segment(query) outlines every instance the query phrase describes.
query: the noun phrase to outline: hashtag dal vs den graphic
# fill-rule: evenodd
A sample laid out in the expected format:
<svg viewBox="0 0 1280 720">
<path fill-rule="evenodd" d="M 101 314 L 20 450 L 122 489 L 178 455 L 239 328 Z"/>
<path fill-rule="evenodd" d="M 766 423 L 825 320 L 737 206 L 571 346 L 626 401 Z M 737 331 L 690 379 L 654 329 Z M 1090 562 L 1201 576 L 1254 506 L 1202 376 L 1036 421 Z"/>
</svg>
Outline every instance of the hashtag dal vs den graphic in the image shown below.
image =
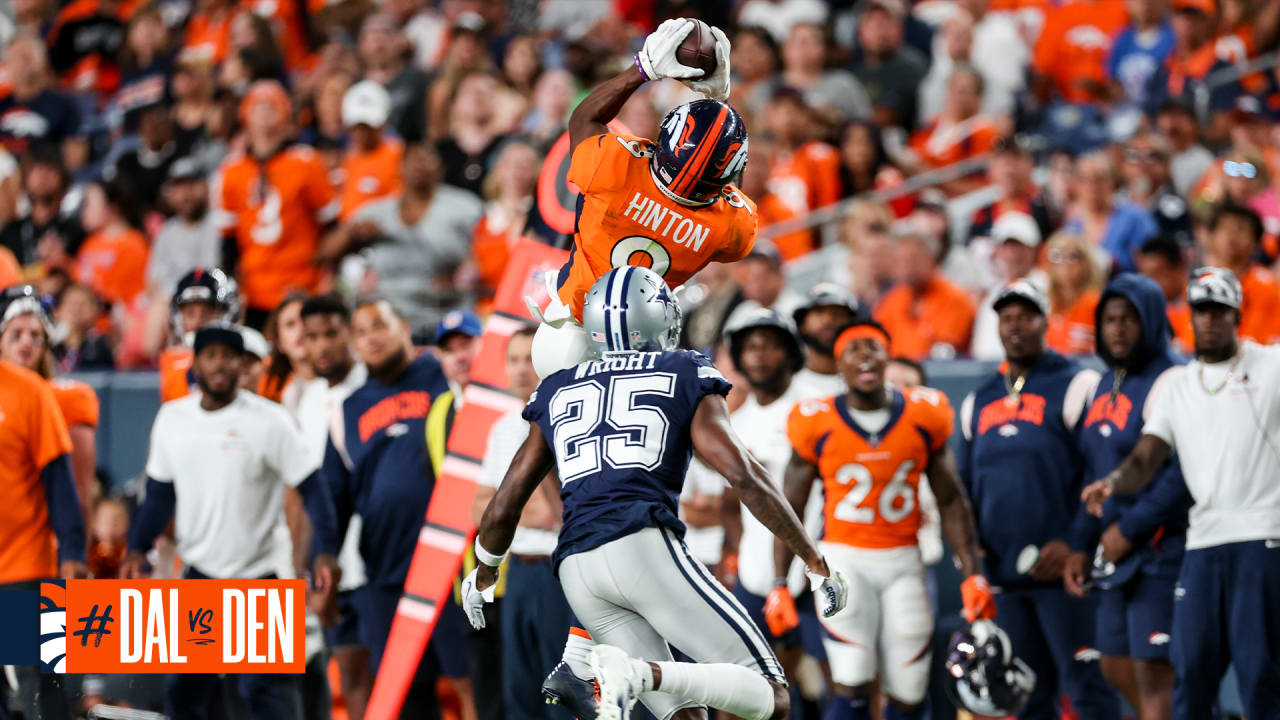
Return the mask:
<svg viewBox="0 0 1280 720">
<path fill-rule="evenodd" d="M 305 660 L 305 582 L 298 580 L 221 581 L 217 580 L 72 580 L 41 583 L 39 602 L 39 659 L 44 672 L 61 673 L 163 672 L 170 673 L 302 672 Z"/>
</svg>

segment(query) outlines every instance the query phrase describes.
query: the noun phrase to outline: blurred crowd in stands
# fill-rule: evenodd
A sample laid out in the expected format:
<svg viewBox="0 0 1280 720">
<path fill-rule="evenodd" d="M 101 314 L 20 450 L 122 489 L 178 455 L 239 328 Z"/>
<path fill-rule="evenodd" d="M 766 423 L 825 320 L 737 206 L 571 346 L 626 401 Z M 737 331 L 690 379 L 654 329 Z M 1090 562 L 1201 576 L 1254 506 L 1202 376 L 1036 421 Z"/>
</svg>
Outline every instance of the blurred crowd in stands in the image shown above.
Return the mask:
<svg viewBox="0 0 1280 720">
<path fill-rule="evenodd" d="M 249 325 L 260 329 L 291 291 L 383 294 L 405 314 L 422 342 L 451 309 L 486 311 L 513 244 L 520 236 L 568 244 L 547 222 L 537 190 L 539 170 L 576 100 L 627 64 L 645 33 L 667 16 L 696 16 L 725 29 L 732 40 L 733 103 L 751 132 L 750 159 L 739 184 L 758 206 L 763 239 L 749 262 L 706 270 L 689 301 L 691 345 L 713 346 L 729 310 L 744 300 L 785 309 L 801 295 L 791 268 L 804 261 L 851 289 L 893 334 L 897 352 L 916 359 L 1001 356 L 989 299 L 1004 282 L 1027 276 L 1051 297 L 1050 346 L 1065 353 L 1092 353 L 1094 304 L 1109 273 L 1134 269 L 1157 279 L 1168 295 L 1170 319 L 1184 348 L 1191 338 L 1183 293 L 1189 269 L 1205 263 L 1233 269 L 1245 285 L 1243 335 L 1268 343 L 1280 336 L 1280 293 L 1270 269 L 1280 249 L 1280 162 L 1274 122 L 1280 110 L 1280 80 L 1268 60 L 1280 23 L 1280 0 L 919 0 L 755 0 L 711 2 L 668 0 L 228 0 L 14 0 L 0 8 L 0 284 L 29 282 L 53 299 L 58 371 L 153 368 L 172 341 L 168 300 L 178 279 L 196 267 L 220 266 L 239 281 Z M 676 82 L 648 84 L 623 108 L 618 120 L 635 134 L 652 137 L 663 114 L 691 93 Z M 846 199 L 830 233 L 793 222 Z M 909 192 L 914 176 L 963 161 L 975 167 Z"/>
</svg>

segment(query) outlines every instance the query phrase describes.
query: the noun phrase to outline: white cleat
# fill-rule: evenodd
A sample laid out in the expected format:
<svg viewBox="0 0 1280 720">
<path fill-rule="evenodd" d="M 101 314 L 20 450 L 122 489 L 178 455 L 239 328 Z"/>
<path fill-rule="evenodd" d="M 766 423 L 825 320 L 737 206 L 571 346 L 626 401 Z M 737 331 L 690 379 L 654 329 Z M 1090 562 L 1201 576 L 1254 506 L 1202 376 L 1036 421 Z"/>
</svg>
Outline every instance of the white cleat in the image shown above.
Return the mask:
<svg viewBox="0 0 1280 720">
<path fill-rule="evenodd" d="M 600 695 L 597 720 L 629 720 L 632 706 L 643 689 L 643 683 L 636 661 L 620 649 L 609 645 L 597 644 L 590 651 L 589 659 L 599 686 Z"/>
</svg>

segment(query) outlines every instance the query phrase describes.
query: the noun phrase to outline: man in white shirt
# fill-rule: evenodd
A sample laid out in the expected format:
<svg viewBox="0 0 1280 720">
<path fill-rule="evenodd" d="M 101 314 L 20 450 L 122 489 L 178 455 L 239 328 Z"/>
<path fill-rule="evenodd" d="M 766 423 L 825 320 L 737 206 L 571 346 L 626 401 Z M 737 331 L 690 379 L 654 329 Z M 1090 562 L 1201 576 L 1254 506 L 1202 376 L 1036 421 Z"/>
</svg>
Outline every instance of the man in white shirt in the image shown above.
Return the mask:
<svg viewBox="0 0 1280 720">
<path fill-rule="evenodd" d="M 1171 658 L 1174 669 L 1173 717 L 1178 720 L 1212 717 L 1221 679 L 1229 663 L 1235 666 L 1246 717 L 1263 718 L 1280 717 L 1280 481 L 1280 348 L 1237 339 L 1243 291 L 1233 272 L 1220 268 L 1197 269 L 1187 291 L 1195 337 L 1195 361 L 1167 372 L 1151 391 L 1154 404 L 1136 448 L 1112 473 L 1088 486 L 1082 494 L 1092 513 L 1100 515 L 1102 501 L 1112 493 L 1131 494 L 1140 491 L 1175 450 L 1187 488 L 1196 503 L 1190 511 L 1184 560 L 1175 590 Z"/>
<path fill-rule="evenodd" d="M 321 530 L 316 536 L 334 535 L 335 516 L 329 497 L 315 476 L 316 464 L 307 453 L 294 421 L 282 407 L 237 387 L 243 364 L 244 342 L 239 326 L 216 322 L 195 331 L 193 370 L 201 391 L 164 404 L 154 420 L 146 469 L 148 491 L 131 528 L 128 552 L 120 574 L 125 578 L 145 577 L 145 553 L 173 518 L 179 553 L 186 566 L 184 578 L 246 579 L 273 577 L 277 538 L 273 530 L 282 514 L 285 487 L 299 491 L 312 523 Z M 302 706 L 299 679 L 293 675 L 238 675 L 237 688 L 254 720 L 302 720 Z M 172 718 L 204 718 L 220 682 L 215 675 L 171 675 L 166 686 L 166 713 Z M 337 579 L 336 548 L 317 547 L 315 574 L 317 589 L 326 590 Z"/>
<path fill-rule="evenodd" d="M 804 302 L 792 314 L 792 320 L 804 343 L 805 364 L 791 379 L 803 394 L 804 399 L 837 395 L 846 391 L 844 380 L 836 368 L 833 347 L 838 331 L 856 319 L 859 305 L 853 295 L 840 285 L 824 281 L 812 287 L 807 294 Z"/>
<path fill-rule="evenodd" d="M 572 614 L 553 569 L 551 555 L 557 545 L 561 513 L 558 481 L 553 470 L 524 507 L 511 547 L 504 595 L 499 605 L 503 649 L 502 686 L 506 713 L 510 718 L 562 720 L 569 714 L 544 700 L 541 688 L 546 672 L 561 660 L 562 649 L 567 663 L 583 662 L 582 673 L 589 673 L 586 656 L 591 644 L 587 641 L 580 655 L 575 652 L 575 640 L 585 639 L 571 634 L 568 649 L 564 645 Z M 515 409 L 502 416 L 491 428 L 471 514 L 477 524 L 499 487 L 516 453 L 528 436 L 529 425 L 521 416 L 523 405 L 540 382 L 532 364 L 531 349 L 536 326 L 518 328 L 507 341 L 505 365 Z"/>
<path fill-rule="evenodd" d="M 366 382 L 368 375 L 366 367 L 355 359 L 351 343 L 351 312 L 341 298 L 333 293 L 310 298 L 301 305 L 300 315 L 303 326 L 303 345 L 316 376 L 309 380 L 295 380 L 284 389 L 281 402 L 297 419 L 308 456 L 317 468 L 322 464 L 331 421 L 336 408 L 353 392 Z M 324 631 L 325 641 L 337 664 L 344 701 L 351 720 L 361 720 L 373 685 L 373 675 L 369 667 L 369 649 L 359 641 L 354 595 L 354 591 L 365 584 L 364 565 L 359 553 L 360 517 L 353 515 L 338 555 L 338 563 L 342 573 L 334 608 L 337 613 L 336 623 Z"/>
</svg>

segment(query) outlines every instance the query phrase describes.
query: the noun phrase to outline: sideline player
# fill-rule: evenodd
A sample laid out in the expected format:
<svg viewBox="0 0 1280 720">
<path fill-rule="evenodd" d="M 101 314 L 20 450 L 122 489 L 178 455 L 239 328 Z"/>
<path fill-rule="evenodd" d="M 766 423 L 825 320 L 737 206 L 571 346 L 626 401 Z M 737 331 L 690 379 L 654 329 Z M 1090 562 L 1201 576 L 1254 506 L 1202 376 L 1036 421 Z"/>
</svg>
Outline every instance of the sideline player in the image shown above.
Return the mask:
<svg viewBox="0 0 1280 720">
<path fill-rule="evenodd" d="M 274 531 L 283 512 L 285 488 L 297 488 L 319 540 L 333 536 L 333 508 L 308 456 L 294 421 L 281 406 L 237 387 L 243 367 L 244 342 L 240 326 L 214 322 L 195 331 L 193 367 L 200 391 L 162 405 L 153 424 L 146 468 L 146 494 L 134 520 L 120 577 L 134 579 L 147 576 L 145 554 L 172 520 L 186 579 L 247 579 L 274 577 L 278 538 Z M 253 720 L 302 720 L 301 680 L 295 676 L 249 673 L 237 677 L 237 689 Z M 216 675 L 174 674 L 166 680 L 166 713 L 177 720 L 205 718 L 219 683 Z M 337 578 L 336 545 L 319 542 L 314 563 L 317 592 L 326 593 Z"/>
<path fill-rule="evenodd" d="M 846 575 L 855 611 L 824 621 L 828 636 L 825 643 L 835 688 L 831 716 L 861 720 L 871 718 L 870 698 L 877 673 L 889 702 L 886 719 L 922 718 L 929 679 L 933 622 L 917 535 L 922 520 L 917 495 L 922 472 L 926 474 L 942 517 L 942 528 L 966 579 L 961 586 L 968 621 L 994 616 L 994 598 L 980 569 L 976 527 L 948 442 L 953 428 L 953 411 L 944 394 L 924 387 L 894 389 L 885 380 L 890 338 L 877 322 L 862 319 L 840 331 L 832 349 L 849 390 L 843 395 L 799 403 L 790 413 L 787 430 L 794 451 L 786 469 L 785 494 L 796 510 L 803 508 L 816 478 L 822 477 L 825 499 L 825 527 L 820 547 L 836 571 Z M 793 553 L 775 541 L 775 588 L 770 595 L 770 624 L 795 627 L 799 620 L 784 583 Z"/>
<path fill-rule="evenodd" d="M 193 356 L 191 345 L 194 332 L 199 328 L 216 320 L 233 323 L 238 321 L 240 312 L 240 299 L 237 284 L 218 267 L 193 269 L 179 280 L 170 299 L 170 312 L 171 344 L 162 351 L 159 358 L 160 390 L 162 403 L 184 397 L 195 383 L 191 373 Z"/>
<path fill-rule="evenodd" d="M 0 357 L 35 372 L 48 381 L 67 426 L 71 442 L 72 467 L 82 508 L 87 522 L 96 484 L 96 430 L 99 419 L 99 400 L 92 387 L 76 379 L 56 377 L 51 340 L 53 323 L 45 306 L 33 286 L 16 284 L 0 293 Z"/>
<path fill-rule="evenodd" d="M 636 697 L 658 718 L 705 718 L 704 705 L 754 720 L 785 718 L 790 704 L 783 673 L 767 642 L 740 605 L 688 551 L 681 538 L 683 526 L 676 517 L 678 497 L 694 450 L 733 485 L 743 502 L 805 560 L 829 617 L 843 608 L 846 591 L 842 578 L 831 577 L 827 564 L 761 466 L 732 433 L 726 404 L 727 382 L 705 357 L 694 352 L 673 350 L 679 338 L 680 310 L 660 276 L 645 268 L 627 267 L 608 272 L 593 286 L 584 301 L 585 326 L 603 352 L 601 360 L 584 362 L 545 378 L 523 413 L 531 428 L 483 519 L 474 549 L 481 564 L 463 583 L 464 603 L 473 623 L 483 625 L 483 603 L 490 597 L 525 503 L 554 463 L 558 468 L 565 511 L 554 563 L 571 606 L 598 642 L 590 656 L 601 689 L 599 718 L 625 720 Z M 709 664 L 672 662 L 669 641 L 694 660 Z"/>
<path fill-rule="evenodd" d="M 795 374 L 794 383 L 802 389 L 804 399 L 832 397 L 846 392 L 845 380 L 838 370 L 833 346 L 839 331 L 857 318 L 859 313 L 857 301 L 846 289 L 834 283 L 823 282 L 813 286 L 806 295 L 804 303 L 793 311 L 792 319 L 805 347 L 805 367 Z"/>
<path fill-rule="evenodd" d="M 628 265 L 648 266 L 672 287 L 680 286 L 710 262 L 731 262 L 744 258 L 752 248 L 757 230 L 756 205 L 731 183 L 747 164 L 748 133 L 740 115 L 725 103 L 729 95 L 729 41 L 719 29 L 711 28 L 716 40 L 717 67 L 709 79 L 701 79 L 701 70 L 679 64 L 674 52 L 697 24 L 689 19 L 667 20 L 648 36 L 633 66 L 597 87 L 574 110 L 568 122 L 572 156 L 567 178 L 581 190 L 572 253 L 553 284 L 551 303 L 538 316 L 543 321 L 534 339 L 533 360 L 541 378 L 591 357 L 592 345 L 582 327 L 584 297 L 595 281 L 611 269 Z M 700 99 L 674 108 L 663 121 L 656 141 L 610 132 L 607 127 L 630 96 L 647 81 L 675 78 L 713 99 Z"/>
<path fill-rule="evenodd" d="M 1169 660 L 1175 582 L 1181 565 L 1190 500 L 1175 459 L 1161 469 L 1159 479 L 1138 496 L 1109 498 L 1089 546 L 1100 540 L 1101 559 L 1115 571 L 1095 578 L 1098 588 L 1096 648 L 1102 653 L 1100 665 L 1104 677 L 1138 712 L 1139 720 L 1168 720 L 1174 676 Z M 1104 477 L 1132 450 L 1142 436 L 1144 422 L 1150 415 L 1154 398 L 1152 389 L 1186 360 L 1170 349 L 1171 335 L 1161 287 L 1145 276 L 1127 273 L 1117 276 L 1102 293 L 1096 312 L 1096 345 L 1099 356 L 1109 365 L 1083 421 L 1079 442 L 1084 456 L 1086 478 Z M 1069 555 L 1063 577 L 1068 593 L 1083 597 L 1092 559 L 1082 551 Z"/>
<path fill-rule="evenodd" d="M 1173 718 L 1185 720 L 1213 717 L 1221 680 L 1229 663 L 1235 667 L 1247 718 L 1280 718 L 1280 482 L 1280 348 L 1238 339 L 1242 287 L 1231 271 L 1220 268 L 1200 268 L 1187 289 L 1195 338 L 1196 360 L 1171 372 L 1155 390 L 1152 412 L 1132 453 L 1104 478 L 1089 485 L 1081 495 L 1096 516 L 1107 496 L 1132 494 L 1143 489 L 1175 450 L 1194 505 L 1190 511 L 1184 558 L 1174 596 L 1170 655 L 1174 669 Z"/>
<path fill-rule="evenodd" d="M 986 576 L 996 591 L 997 623 L 1038 679 L 1032 696 L 1018 716 L 1020 720 L 1056 720 L 1059 691 L 1069 694 L 1076 713 L 1092 720 L 1120 720 L 1119 700 L 1101 676 L 1093 647 L 1095 613 L 1090 602 L 1068 595 L 1062 584 L 1062 569 L 1072 550 L 1084 547 L 1089 524 L 1077 514 L 1084 462 L 1078 446 L 1078 428 L 1100 375 L 1046 348 L 1049 302 L 1035 284 L 1023 279 L 1007 284 L 991 305 L 998 315 L 998 330 L 1007 360 L 963 400 L 960 415 L 963 443 L 957 454 L 961 475 L 976 515 Z"/>
</svg>

